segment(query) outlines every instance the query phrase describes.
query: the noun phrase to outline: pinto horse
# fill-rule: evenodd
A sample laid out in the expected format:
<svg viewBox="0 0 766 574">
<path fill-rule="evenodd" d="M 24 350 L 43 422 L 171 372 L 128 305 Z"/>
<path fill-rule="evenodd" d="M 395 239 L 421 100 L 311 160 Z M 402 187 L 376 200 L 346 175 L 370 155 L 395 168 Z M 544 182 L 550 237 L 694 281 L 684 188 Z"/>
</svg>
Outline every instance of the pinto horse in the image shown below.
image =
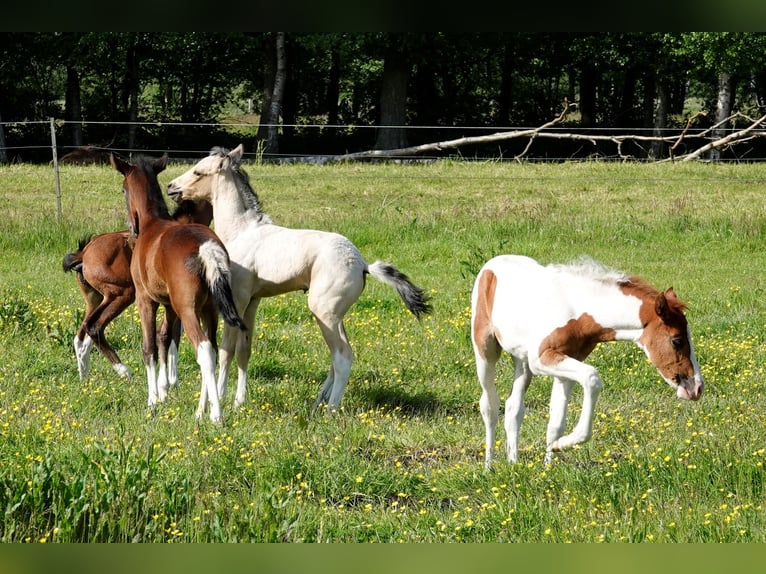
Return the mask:
<svg viewBox="0 0 766 574">
<path fill-rule="evenodd" d="M 230 262 L 227 251 L 218 237 L 208 226 L 194 223 L 186 224 L 172 220 L 156 176 L 167 166 L 167 153 L 158 159 L 140 158 L 132 164 L 111 153 L 110 162 L 124 177 L 122 189 L 126 200 L 129 226 L 136 236 L 131 263 L 131 274 L 136 292 L 136 303 L 141 321 L 143 338 L 142 347 L 148 382 L 149 407 L 165 399 L 168 383 L 166 368 L 161 364 L 158 379 L 156 365 L 159 345 L 159 356 L 166 355 L 170 334 L 165 332 L 157 339 L 156 316 L 159 305 L 163 305 L 170 324 L 179 319 L 186 334 L 193 345 L 201 372 L 202 387 L 196 416 L 201 419 L 206 405 L 206 398 L 210 399 L 210 418 L 214 423 L 222 420 L 215 378 L 216 331 L 219 311 L 227 324 L 244 330 L 245 324 L 237 314 L 232 296 Z"/>
<path fill-rule="evenodd" d="M 391 264 L 378 261 L 368 264 L 353 243 L 343 235 L 316 230 L 292 229 L 275 225 L 269 216 L 262 211 L 260 201 L 240 163 L 244 148 L 240 145 L 232 151 L 217 147 L 190 169 L 170 182 L 167 193 L 176 200 L 206 200 L 212 203 L 217 232 L 231 255 L 234 296 L 237 308 L 244 318 L 248 329 L 238 334 L 234 329 L 224 326 L 220 352 L 218 390 L 221 396 L 225 394 L 229 367 L 236 344 L 238 379 L 235 407 L 241 405 L 246 399 L 247 369 L 251 351 L 251 333 L 257 308 L 262 298 L 299 290 L 308 291 L 308 304 L 332 356 L 329 373 L 313 406 L 324 404 L 332 411 L 337 410 L 348 382 L 353 356 L 343 322 L 345 314 L 363 291 L 368 274 L 396 289 L 410 312 L 417 317 L 431 312 L 430 298 L 405 275 Z"/>
<path fill-rule="evenodd" d="M 576 264 L 543 266 L 531 258 L 518 255 L 501 255 L 487 261 L 477 275 L 472 293 L 471 337 L 479 382 L 482 388 L 480 407 L 486 434 L 485 466 L 489 469 L 492 464 L 499 405 L 495 384 L 496 364 L 504 350 L 513 357 L 514 379 L 511 393 L 505 404 L 505 422 L 508 462 L 517 463 L 519 430 L 524 416 L 524 396 L 533 375 L 553 376 L 547 435 L 546 463 L 550 463 L 555 453 L 587 441 L 591 435 L 595 403 L 603 384 L 597 370 L 583 362 L 599 343 L 620 340 L 632 341 L 642 350 L 680 399 L 697 400 L 702 396 L 704 382 L 693 350 L 689 326 L 683 312 L 686 306 L 677 297 L 672 287 L 663 292 L 652 287 L 641 279 L 610 270 L 589 259 Z M 564 435 L 567 409 L 574 383 L 583 387 L 583 404 L 579 420 L 570 434 Z"/>
<path fill-rule="evenodd" d="M 90 369 L 90 353 L 94 343 L 120 376 L 130 378 L 130 369 L 123 363 L 105 336 L 105 328 L 135 300 L 135 290 L 130 271 L 134 239 L 128 230 L 100 234 L 80 240 L 77 251 L 65 255 L 62 262 L 64 272 L 75 271 L 79 287 L 86 304 L 85 317 L 76 334 L 73 342 L 80 380 L 87 380 Z M 187 202 L 180 203 L 172 214 L 172 219 L 185 223 L 198 223 L 209 226 L 212 220 L 212 206 L 207 202 Z M 180 323 L 176 322 L 172 330 L 172 340 L 170 348 L 169 382 L 172 387 L 177 381 L 175 359 L 181 334 Z M 161 334 L 170 328 L 165 317 L 160 328 Z"/>
</svg>

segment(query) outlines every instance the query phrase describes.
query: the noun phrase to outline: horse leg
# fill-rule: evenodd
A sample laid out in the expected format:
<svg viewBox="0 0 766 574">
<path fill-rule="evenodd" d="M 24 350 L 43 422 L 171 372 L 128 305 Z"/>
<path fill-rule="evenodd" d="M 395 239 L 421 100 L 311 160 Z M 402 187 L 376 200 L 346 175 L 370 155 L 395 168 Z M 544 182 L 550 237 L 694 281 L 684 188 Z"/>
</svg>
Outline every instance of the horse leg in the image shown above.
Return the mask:
<svg viewBox="0 0 766 574">
<path fill-rule="evenodd" d="M 252 351 L 252 337 L 255 315 L 260 302 L 260 298 L 256 298 L 251 300 L 242 316 L 247 328 L 246 332 L 227 325 L 228 330 L 232 332 L 230 336 L 236 336 L 236 357 L 238 369 L 237 388 L 234 404 L 235 408 L 241 406 L 246 401 L 247 379 L 247 374 L 249 362 Z M 226 388 L 226 379 L 221 377 L 219 372 L 219 393 L 222 397 Z M 223 392 L 221 392 L 221 382 L 223 382 Z M 227 358 L 230 364 L 231 358 L 230 355 Z M 228 367 L 226 373 L 228 376 Z"/>
<path fill-rule="evenodd" d="M 568 449 L 575 445 L 583 443 L 590 439 L 592 432 L 592 424 L 596 401 L 600 393 L 602 382 L 596 369 L 571 357 L 559 355 L 553 358 L 549 358 L 547 365 L 538 364 L 539 374 L 552 376 L 556 378 L 567 379 L 579 383 L 583 389 L 583 398 L 582 409 L 579 419 L 571 433 L 555 440 L 547 446 L 547 451 L 556 452 Z"/>
<path fill-rule="evenodd" d="M 141 322 L 142 330 L 142 346 L 143 358 L 147 376 L 148 396 L 148 407 L 152 407 L 158 402 L 157 374 L 156 369 L 157 355 L 156 332 L 156 317 L 158 304 L 150 299 L 146 294 L 138 294 L 136 298 L 136 304 Z"/>
<path fill-rule="evenodd" d="M 75 336 L 73 343 L 78 369 L 81 382 L 87 380 L 90 368 L 90 352 L 92 347 L 93 341 L 87 334 L 88 321 L 103 299 L 102 295 L 90 286 L 82 281 L 78 275 L 78 283 L 84 299 L 86 303 L 85 317 Z"/>
<path fill-rule="evenodd" d="M 168 383 L 170 388 L 174 388 L 178 382 L 178 357 L 180 341 L 183 331 L 180 319 L 176 317 L 171 327 L 171 339 L 168 349 L 167 360 Z"/>
<path fill-rule="evenodd" d="M 547 429 L 546 443 L 547 447 L 545 458 L 546 466 L 552 462 L 554 454 L 550 447 L 564 434 L 566 423 L 567 411 L 574 383 L 568 380 L 554 377 L 552 386 L 549 410 L 549 421 Z"/>
<path fill-rule="evenodd" d="M 179 312 L 184 331 L 195 349 L 196 358 L 201 374 L 201 385 L 200 398 L 196 414 L 197 419 L 202 418 L 208 398 L 210 402 L 210 421 L 215 422 L 221 422 L 221 412 L 215 377 L 216 355 L 212 344 L 200 326 L 199 320 L 193 308 L 185 308 Z"/>
<path fill-rule="evenodd" d="M 499 416 L 499 400 L 495 385 L 496 365 L 500 353 L 486 358 L 475 351 L 475 362 L 478 379 L 482 389 L 482 393 L 479 401 L 481 413 L 485 429 L 485 470 L 491 469 L 496 439 L 496 429 Z"/>
<path fill-rule="evenodd" d="M 504 423 L 506 432 L 507 448 L 507 461 L 514 463 L 518 462 L 518 438 L 525 411 L 524 397 L 531 381 L 532 375 L 527 362 L 525 359 L 514 357 L 514 380 L 511 393 L 505 404 L 505 416 Z"/>
<path fill-rule="evenodd" d="M 165 314 L 161 323 L 157 337 L 158 347 L 159 365 L 158 384 L 157 382 L 159 400 L 162 402 L 166 399 L 171 382 L 171 376 L 169 372 L 169 360 L 170 350 L 173 345 L 174 331 L 178 318 L 175 312 L 170 305 L 165 305 Z M 172 362 L 176 363 L 173 367 L 176 372 L 173 376 L 175 380 L 172 384 L 177 383 L 177 355 Z"/>
<path fill-rule="evenodd" d="M 86 329 L 89 337 L 104 356 L 108 359 L 119 376 L 126 378 L 131 378 L 130 369 L 122 362 L 116 352 L 106 338 L 105 331 L 106 327 L 134 301 L 134 289 L 129 290 L 121 290 L 116 293 L 110 291 L 106 292 L 100 304 L 86 320 Z"/>
<path fill-rule="evenodd" d="M 348 382 L 353 358 L 353 352 L 349 343 L 342 319 L 334 316 L 326 316 L 314 315 L 331 354 L 331 363 L 330 372 L 314 404 L 315 409 L 321 404 L 326 403 L 329 411 L 337 410 Z"/>
</svg>

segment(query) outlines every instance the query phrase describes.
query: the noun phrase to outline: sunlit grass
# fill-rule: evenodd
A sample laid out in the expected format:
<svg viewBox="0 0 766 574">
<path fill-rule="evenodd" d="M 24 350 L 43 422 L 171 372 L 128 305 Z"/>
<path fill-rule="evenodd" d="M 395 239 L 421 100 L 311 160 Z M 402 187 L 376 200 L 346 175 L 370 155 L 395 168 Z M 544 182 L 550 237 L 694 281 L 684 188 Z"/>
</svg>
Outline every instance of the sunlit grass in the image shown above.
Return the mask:
<svg viewBox="0 0 766 574">
<path fill-rule="evenodd" d="M 270 541 L 423 542 L 766 542 L 764 467 L 766 460 L 766 318 L 763 241 L 766 218 L 759 199 L 763 185 L 757 166 L 623 166 L 591 164 L 556 166 L 448 163 L 431 166 L 250 167 L 269 214 L 285 224 L 336 230 L 351 237 L 367 258 L 390 260 L 433 295 L 434 314 L 419 321 L 407 314 L 393 290 L 372 280 L 345 320 L 356 358 L 340 413 L 312 413 L 312 404 L 329 366 L 329 355 L 301 292 L 264 300 L 256 318 L 247 403 L 234 412 L 231 376 L 222 427 L 193 419 L 201 381 L 191 347 L 181 342 L 179 387 L 151 414 L 147 409 L 138 315 L 132 306 L 106 332 L 135 379 L 121 380 L 101 355 L 93 353 L 91 379 L 80 383 L 71 344 L 84 308 L 73 276 L 61 273 L 60 260 L 81 235 L 124 227 L 119 178 L 106 167 L 67 171 L 64 178 L 64 221 L 38 215 L 51 209 L 47 167 L 0 167 L 0 196 L 12 215 L 1 223 L 0 284 L 0 540 L 8 542 L 134 541 L 153 542 Z M 699 403 L 679 402 L 636 347 L 616 343 L 599 347 L 590 359 L 604 379 L 591 441 L 567 453 L 548 468 L 543 463 L 550 381 L 536 379 L 529 391 L 517 466 L 499 461 L 492 473 L 483 471 L 483 428 L 478 407 L 479 392 L 468 334 L 471 277 L 483 260 L 500 251 L 528 253 L 545 261 L 562 261 L 585 252 L 664 287 L 672 284 L 688 304 L 696 352 L 708 387 Z M 511 366 L 507 358 L 500 363 L 500 394 L 509 392 Z M 568 422 L 578 416 L 581 393 L 576 388 Z M 504 433 L 499 431 L 497 450 L 504 453 Z M 183 167 L 171 166 L 161 182 Z"/>
</svg>

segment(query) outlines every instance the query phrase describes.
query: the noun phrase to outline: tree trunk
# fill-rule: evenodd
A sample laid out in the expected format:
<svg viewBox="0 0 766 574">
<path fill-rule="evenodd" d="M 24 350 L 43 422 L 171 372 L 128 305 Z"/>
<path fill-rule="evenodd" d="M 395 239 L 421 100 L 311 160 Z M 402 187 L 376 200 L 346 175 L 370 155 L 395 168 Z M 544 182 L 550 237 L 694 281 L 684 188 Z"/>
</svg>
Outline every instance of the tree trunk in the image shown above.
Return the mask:
<svg viewBox="0 0 766 574">
<path fill-rule="evenodd" d="M 127 147 L 131 150 L 135 149 L 138 115 L 139 81 L 139 64 L 138 45 L 140 40 L 137 35 L 133 35 L 129 46 L 126 53 L 126 71 L 127 111 L 128 120 L 127 133 Z"/>
<path fill-rule="evenodd" d="M 380 99 L 380 112 L 379 129 L 375 145 L 375 149 L 381 150 L 407 147 L 407 139 L 404 127 L 406 120 L 407 87 L 409 79 L 409 67 L 405 57 L 395 48 L 388 51 L 385 57 Z"/>
<path fill-rule="evenodd" d="M 278 126 L 286 78 L 285 32 L 277 32 L 273 46 L 267 47 L 267 56 L 265 60 L 264 75 L 265 80 L 264 93 L 264 98 L 261 116 L 261 122 L 258 132 L 258 138 L 264 141 L 262 152 L 272 154 L 278 153 Z"/>
<path fill-rule="evenodd" d="M 2 123 L 2 115 L 0 115 L 0 164 L 8 164 L 8 155 L 6 147 L 6 140 L 5 136 L 4 127 Z"/>
<path fill-rule="evenodd" d="M 503 66 L 502 71 L 499 95 L 497 105 L 498 110 L 497 123 L 502 126 L 510 125 L 511 106 L 512 100 L 514 63 L 515 57 L 515 46 L 513 40 L 508 40 L 505 44 L 504 49 Z"/>
<path fill-rule="evenodd" d="M 581 69 L 580 85 L 579 108 L 581 116 L 581 126 L 585 128 L 595 127 L 596 123 L 596 102 L 597 92 L 596 85 L 597 75 L 594 69 L 587 65 Z"/>
<path fill-rule="evenodd" d="M 718 78 L 718 94 L 715 119 L 715 124 L 720 124 L 713 130 L 712 135 L 714 140 L 724 137 L 729 127 L 729 122 L 724 120 L 730 116 L 733 103 L 734 83 L 731 75 L 725 72 L 720 72 Z M 718 148 L 710 149 L 710 160 L 715 161 L 720 160 L 720 151 Z"/>
<path fill-rule="evenodd" d="M 72 65 L 67 65 L 67 73 L 65 103 L 65 119 L 69 124 L 69 131 L 71 138 L 72 146 L 79 147 L 83 146 L 83 136 L 82 123 L 80 79 L 77 70 Z"/>
<path fill-rule="evenodd" d="M 661 80 L 658 87 L 657 102 L 654 118 L 654 123 L 653 136 L 658 137 L 663 137 L 663 132 L 667 125 L 667 117 L 669 105 L 669 95 L 665 83 Z M 658 141 L 652 142 L 651 153 L 652 159 L 658 159 L 663 156 L 665 146 L 664 142 Z"/>
<path fill-rule="evenodd" d="M 330 125 L 337 125 L 339 122 L 339 110 L 340 84 L 341 75 L 340 68 L 340 56 L 338 51 L 334 49 L 331 52 L 331 66 L 328 79 L 327 90 L 325 96 L 325 107 L 328 113 L 328 118 L 327 123 Z M 334 130 L 330 130 L 333 134 L 338 133 Z"/>
</svg>

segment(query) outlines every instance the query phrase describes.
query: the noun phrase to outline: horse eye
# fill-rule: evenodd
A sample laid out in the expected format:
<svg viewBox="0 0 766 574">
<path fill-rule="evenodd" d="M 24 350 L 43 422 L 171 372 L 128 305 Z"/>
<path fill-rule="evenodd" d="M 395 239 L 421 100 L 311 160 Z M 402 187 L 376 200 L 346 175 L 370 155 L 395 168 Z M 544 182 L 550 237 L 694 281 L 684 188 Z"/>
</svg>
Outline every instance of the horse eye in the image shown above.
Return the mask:
<svg viewBox="0 0 766 574">
<path fill-rule="evenodd" d="M 671 339 L 671 343 L 675 351 L 676 350 L 677 351 L 681 349 L 683 345 L 683 340 L 680 338 L 676 337 Z"/>
</svg>

